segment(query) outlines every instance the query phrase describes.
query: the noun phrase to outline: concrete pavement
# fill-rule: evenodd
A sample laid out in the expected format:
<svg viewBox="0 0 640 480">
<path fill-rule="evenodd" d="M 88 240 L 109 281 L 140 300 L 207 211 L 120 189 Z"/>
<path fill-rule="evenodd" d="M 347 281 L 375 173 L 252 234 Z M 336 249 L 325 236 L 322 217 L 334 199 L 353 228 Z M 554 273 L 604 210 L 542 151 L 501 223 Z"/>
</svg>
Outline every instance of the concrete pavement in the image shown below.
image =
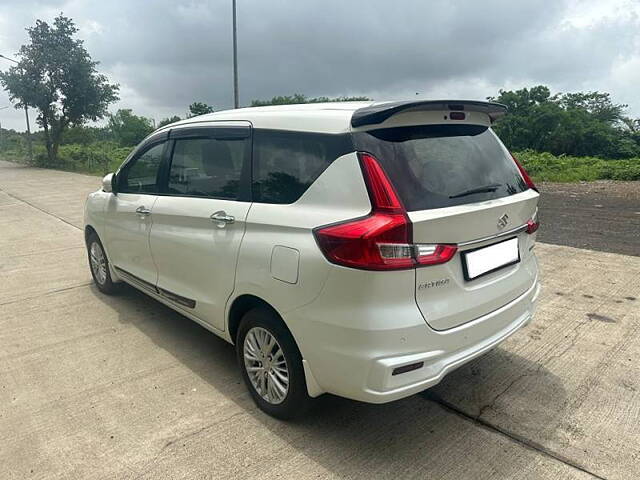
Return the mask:
<svg viewBox="0 0 640 480">
<path fill-rule="evenodd" d="M 640 474 L 640 331 L 640 258 L 544 244 L 536 246 L 542 269 L 544 288 L 536 321 L 490 353 L 449 375 L 440 385 L 420 395 L 387 405 L 367 405 L 326 396 L 308 418 L 296 423 L 281 423 L 257 411 L 241 382 L 232 347 L 194 323 L 131 288 L 116 297 L 103 296 L 91 285 L 81 232 L 83 196 L 100 185 L 97 177 L 23 167 L 0 162 L 0 436 L 0 478 L 476 478 L 638 478 Z"/>
</svg>

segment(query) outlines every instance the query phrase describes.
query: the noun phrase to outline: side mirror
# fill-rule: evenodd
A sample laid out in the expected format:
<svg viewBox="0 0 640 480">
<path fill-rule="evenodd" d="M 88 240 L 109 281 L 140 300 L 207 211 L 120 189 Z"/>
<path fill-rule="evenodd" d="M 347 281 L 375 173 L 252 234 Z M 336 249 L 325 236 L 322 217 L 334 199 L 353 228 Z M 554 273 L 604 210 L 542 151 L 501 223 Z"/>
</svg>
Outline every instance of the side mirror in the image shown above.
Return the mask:
<svg viewBox="0 0 640 480">
<path fill-rule="evenodd" d="M 115 174 L 111 173 L 109 173 L 103 178 L 102 183 L 102 187 L 103 191 L 109 193 L 111 192 L 116 193 L 114 188 L 115 182 Z"/>
</svg>

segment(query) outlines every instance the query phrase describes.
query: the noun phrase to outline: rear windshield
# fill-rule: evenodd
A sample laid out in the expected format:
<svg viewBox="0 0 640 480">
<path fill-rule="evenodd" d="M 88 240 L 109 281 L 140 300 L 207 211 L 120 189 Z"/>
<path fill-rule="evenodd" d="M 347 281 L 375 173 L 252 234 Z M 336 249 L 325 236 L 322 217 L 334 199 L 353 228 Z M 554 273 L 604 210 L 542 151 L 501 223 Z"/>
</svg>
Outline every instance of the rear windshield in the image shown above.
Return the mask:
<svg viewBox="0 0 640 480">
<path fill-rule="evenodd" d="M 431 125 L 425 126 L 382 129 L 354 133 L 354 142 L 358 150 L 371 153 L 378 159 L 393 183 L 407 210 L 412 211 L 440 208 L 501 198 L 525 191 L 527 187 L 514 162 L 493 132 L 486 127 L 471 125 Z"/>
</svg>

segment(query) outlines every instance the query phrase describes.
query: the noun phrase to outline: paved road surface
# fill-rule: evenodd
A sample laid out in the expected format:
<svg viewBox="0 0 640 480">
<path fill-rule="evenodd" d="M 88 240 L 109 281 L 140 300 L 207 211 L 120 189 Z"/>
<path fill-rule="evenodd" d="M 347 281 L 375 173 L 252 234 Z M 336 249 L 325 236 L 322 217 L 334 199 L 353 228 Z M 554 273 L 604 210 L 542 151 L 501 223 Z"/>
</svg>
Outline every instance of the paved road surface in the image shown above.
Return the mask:
<svg viewBox="0 0 640 480">
<path fill-rule="evenodd" d="M 20 167 L 0 162 L 0 479 L 37 478 L 435 478 L 458 479 L 520 478 L 631 479 L 640 477 L 640 279 L 640 258 L 539 243 L 536 248 L 541 262 L 544 288 L 536 321 L 490 353 L 449 375 L 440 385 L 422 394 L 389 405 L 365 405 L 325 395 L 307 420 L 288 424 L 269 418 L 256 409 L 242 385 L 231 346 L 195 324 L 130 288 L 118 297 L 104 297 L 91 285 L 81 230 L 83 197 L 100 183 L 96 177 Z"/>
</svg>

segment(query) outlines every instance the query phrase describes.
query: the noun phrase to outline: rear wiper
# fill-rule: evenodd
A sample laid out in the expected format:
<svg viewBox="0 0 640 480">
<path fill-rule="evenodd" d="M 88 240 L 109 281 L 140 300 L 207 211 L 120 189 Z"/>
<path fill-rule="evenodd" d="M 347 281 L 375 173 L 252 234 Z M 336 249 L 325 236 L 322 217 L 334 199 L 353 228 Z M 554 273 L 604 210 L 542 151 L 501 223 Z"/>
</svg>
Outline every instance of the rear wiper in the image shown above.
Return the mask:
<svg viewBox="0 0 640 480">
<path fill-rule="evenodd" d="M 487 185 L 471 189 L 449 196 L 450 199 L 462 197 L 478 193 L 493 192 L 497 190 L 502 184 L 490 184 Z"/>
</svg>

